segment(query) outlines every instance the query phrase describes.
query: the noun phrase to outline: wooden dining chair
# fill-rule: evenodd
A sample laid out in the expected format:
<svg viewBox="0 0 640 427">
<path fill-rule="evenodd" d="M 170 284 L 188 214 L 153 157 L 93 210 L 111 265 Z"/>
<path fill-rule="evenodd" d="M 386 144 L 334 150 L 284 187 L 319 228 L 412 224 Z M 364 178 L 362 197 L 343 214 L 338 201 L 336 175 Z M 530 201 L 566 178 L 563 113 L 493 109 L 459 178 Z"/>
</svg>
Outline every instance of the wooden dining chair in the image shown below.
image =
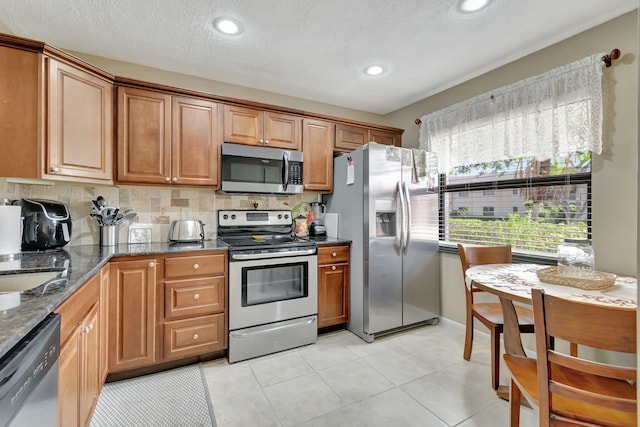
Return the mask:
<svg viewBox="0 0 640 427">
<path fill-rule="evenodd" d="M 477 265 L 507 263 L 512 263 L 511 245 L 491 246 L 471 246 L 458 244 L 458 250 L 462 268 L 466 305 L 466 328 L 463 358 L 468 361 L 471 357 L 474 331 L 473 318 L 477 319 L 490 330 L 491 342 L 491 375 L 492 387 L 497 390 L 499 385 L 500 347 L 500 337 L 503 332 L 504 318 L 500 302 L 491 303 L 483 302 L 477 304 L 474 300 L 474 293 L 484 292 L 473 285 L 469 286 L 466 282 L 466 272 L 468 268 Z M 532 310 L 515 304 L 519 327 L 521 333 L 534 333 L 533 316 Z"/>
<path fill-rule="evenodd" d="M 636 354 L 636 308 L 606 306 L 552 296 L 539 289 L 532 289 L 532 295 L 536 334 L 536 359 L 505 354 L 504 359 L 511 374 L 510 414 L 512 427 L 519 426 L 520 404 L 523 395 L 531 404 L 538 407 L 541 426 L 595 425 L 600 426 L 637 426 L 636 368 L 625 367 L 610 363 L 602 363 L 560 353 L 550 348 L 551 337 L 565 340 L 597 349 Z"/>
</svg>

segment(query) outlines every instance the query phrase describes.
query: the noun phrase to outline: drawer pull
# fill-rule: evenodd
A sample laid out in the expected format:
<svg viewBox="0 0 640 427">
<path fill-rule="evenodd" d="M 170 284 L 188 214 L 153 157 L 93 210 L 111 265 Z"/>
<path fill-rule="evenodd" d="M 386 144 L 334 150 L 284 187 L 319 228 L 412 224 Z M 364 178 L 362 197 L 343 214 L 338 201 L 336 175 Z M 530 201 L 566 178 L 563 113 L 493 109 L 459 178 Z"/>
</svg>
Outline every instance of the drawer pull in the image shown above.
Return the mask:
<svg viewBox="0 0 640 427">
<path fill-rule="evenodd" d="M 166 182 L 170 182 L 171 178 L 170 180 L 170 176 L 169 178 L 168 176 L 164 178 Z"/>
<path fill-rule="evenodd" d="M 56 173 L 58 173 L 60 171 L 59 167 L 55 166 L 53 166 L 49 169 L 51 169 L 51 172 Z"/>
<path fill-rule="evenodd" d="M 173 177 L 172 180 L 173 182 L 177 182 L 178 180 L 178 178 L 177 177 Z"/>
<path fill-rule="evenodd" d="M 198 269 L 199 267 L 199 263 L 198 265 L 197 263 L 193 265 L 194 270 L 195 269 Z"/>
<path fill-rule="evenodd" d="M 151 261 L 150 263 L 149 261 L 149 267 L 153 268 L 154 266 L 155 268 L 155 262 Z"/>
<path fill-rule="evenodd" d="M 197 300 L 201 297 L 200 296 L 198 293 L 195 293 L 193 296 L 194 299 Z"/>
<path fill-rule="evenodd" d="M 336 266 L 335 265 L 330 268 L 334 271 L 336 270 Z"/>
<path fill-rule="evenodd" d="M 193 336 L 193 340 L 197 340 L 199 337 L 199 335 L 198 334 L 194 334 Z"/>
<path fill-rule="evenodd" d="M 332 257 L 336 257 L 337 255 L 336 251 L 335 253 L 334 251 L 332 254 Z"/>
</svg>

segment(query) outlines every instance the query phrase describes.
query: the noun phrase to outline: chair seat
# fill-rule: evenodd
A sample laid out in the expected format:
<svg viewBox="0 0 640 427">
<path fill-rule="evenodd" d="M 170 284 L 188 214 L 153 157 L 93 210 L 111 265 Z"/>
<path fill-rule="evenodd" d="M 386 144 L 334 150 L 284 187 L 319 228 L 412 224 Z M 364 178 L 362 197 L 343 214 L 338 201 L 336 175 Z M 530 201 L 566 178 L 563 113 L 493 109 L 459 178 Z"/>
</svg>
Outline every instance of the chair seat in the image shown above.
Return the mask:
<svg viewBox="0 0 640 427">
<path fill-rule="evenodd" d="M 477 318 L 484 324 L 489 327 L 486 321 L 495 325 L 504 325 L 504 318 L 501 303 L 474 303 L 472 309 Z M 531 309 L 514 304 L 520 326 L 529 326 L 532 333 L 534 328 L 533 325 L 534 324 L 533 313 Z"/>
<path fill-rule="evenodd" d="M 553 396 L 553 406 L 558 413 L 567 418 L 580 420 L 586 422 L 603 422 L 597 420 L 606 420 L 612 426 L 637 426 L 637 414 L 612 410 L 559 396 Z M 634 399 L 636 395 L 636 387 L 625 381 L 600 377 L 579 372 L 574 370 L 553 365 L 552 372 L 556 380 L 577 388 L 595 391 L 613 396 Z M 511 373 L 512 380 L 516 383 L 524 396 L 532 405 L 539 406 L 539 386 L 537 380 L 537 363 L 535 359 L 505 354 L 504 358 L 506 365 Z"/>
</svg>

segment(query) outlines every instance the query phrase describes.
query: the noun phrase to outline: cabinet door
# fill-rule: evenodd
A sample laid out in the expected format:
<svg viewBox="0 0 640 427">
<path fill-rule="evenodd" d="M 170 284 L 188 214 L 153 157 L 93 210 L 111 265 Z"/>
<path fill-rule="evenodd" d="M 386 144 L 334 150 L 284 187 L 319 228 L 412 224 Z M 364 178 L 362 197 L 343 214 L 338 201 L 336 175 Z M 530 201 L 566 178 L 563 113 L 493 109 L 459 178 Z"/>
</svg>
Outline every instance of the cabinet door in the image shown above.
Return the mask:
<svg viewBox="0 0 640 427">
<path fill-rule="evenodd" d="M 81 425 L 86 426 L 90 423 L 93 408 L 97 401 L 102 382 L 100 366 L 100 354 L 99 347 L 100 339 L 99 332 L 100 328 L 99 321 L 100 312 L 99 311 L 100 305 L 96 303 L 84 320 L 80 329 L 81 369 L 80 418 Z"/>
<path fill-rule="evenodd" d="M 341 124 L 336 124 L 336 134 L 334 147 L 336 151 L 345 152 L 352 152 L 368 142 L 368 129 L 366 128 Z"/>
<path fill-rule="evenodd" d="M 171 96 L 153 91 L 122 87 L 118 88 L 118 120 L 117 127 L 118 131 L 117 156 L 117 178 L 118 182 L 143 183 L 168 183 L 172 180 L 170 176 L 171 136 Z"/>
<path fill-rule="evenodd" d="M 263 112 L 259 110 L 228 105 L 224 105 L 224 142 L 228 142 L 249 145 L 262 145 L 264 140 L 263 137 Z"/>
<path fill-rule="evenodd" d="M 171 161 L 172 183 L 178 184 L 214 186 L 218 184 L 218 152 L 219 148 L 218 133 L 218 104 L 209 101 L 183 97 L 174 97 L 172 107 L 172 157 Z"/>
<path fill-rule="evenodd" d="M 152 364 L 156 361 L 156 326 L 155 322 L 156 302 L 156 262 L 153 258 L 144 260 L 124 261 L 111 263 L 109 303 L 109 372 L 113 372 L 131 369 Z"/>
<path fill-rule="evenodd" d="M 303 119 L 303 153 L 304 157 L 303 174 L 304 190 L 332 191 L 333 177 L 333 164 L 334 124 L 329 122 L 309 119 Z"/>
<path fill-rule="evenodd" d="M 48 141 L 46 173 L 54 175 L 99 179 L 108 181 L 112 179 L 112 84 L 91 74 L 47 57 L 48 71 Z"/>
<path fill-rule="evenodd" d="M 349 264 L 333 264 L 319 267 L 318 300 L 318 327 L 323 327 L 335 325 L 347 322 L 349 317 Z"/>
<path fill-rule="evenodd" d="M 371 129 L 370 128 L 368 142 L 373 141 L 377 143 L 382 144 L 400 147 L 401 145 L 401 134 L 387 131 Z"/>
<path fill-rule="evenodd" d="M 108 373 L 108 319 L 109 307 L 108 303 L 109 297 L 110 269 L 109 265 L 104 265 L 100 271 L 100 312 L 99 327 L 100 341 L 99 345 L 100 351 L 100 361 L 101 381 L 104 382 Z"/>
<path fill-rule="evenodd" d="M 302 118 L 295 116 L 272 112 L 264 112 L 264 145 L 269 147 L 280 148 L 291 150 L 300 150 L 301 146 L 301 136 Z"/>
<path fill-rule="evenodd" d="M 58 384 L 58 412 L 57 416 L 58 420 L 57 426 L 74 427 L 79 426 L 80 372 L 81 373 L 79 352 L 80 344 L 80 335 L 79 330 L 77 328 L 62 346 L 60 350 L 59 361 Z"/>
</svg>

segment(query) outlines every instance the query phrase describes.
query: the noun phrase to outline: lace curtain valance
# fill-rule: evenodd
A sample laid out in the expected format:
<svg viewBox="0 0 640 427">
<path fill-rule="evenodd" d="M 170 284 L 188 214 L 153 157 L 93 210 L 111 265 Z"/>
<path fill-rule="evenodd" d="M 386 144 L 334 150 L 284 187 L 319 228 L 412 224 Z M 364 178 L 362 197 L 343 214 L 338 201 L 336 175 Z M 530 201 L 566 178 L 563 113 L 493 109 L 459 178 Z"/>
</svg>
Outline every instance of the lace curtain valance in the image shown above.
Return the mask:
<svg viewBox="0 0 640 427">
<path fill-rule="evenodd" d="M 602 148 L 602 54 L 597 54 L 583 59 L 470 99 L 422 117 L 420 128 L 420 148 L 438 153 L 441 172 L 450 171 L 453 167 L 531 156 L 541 160 L 562 156 L 575 151 L 591 151 L 600 155 Z"/>
</svg>

